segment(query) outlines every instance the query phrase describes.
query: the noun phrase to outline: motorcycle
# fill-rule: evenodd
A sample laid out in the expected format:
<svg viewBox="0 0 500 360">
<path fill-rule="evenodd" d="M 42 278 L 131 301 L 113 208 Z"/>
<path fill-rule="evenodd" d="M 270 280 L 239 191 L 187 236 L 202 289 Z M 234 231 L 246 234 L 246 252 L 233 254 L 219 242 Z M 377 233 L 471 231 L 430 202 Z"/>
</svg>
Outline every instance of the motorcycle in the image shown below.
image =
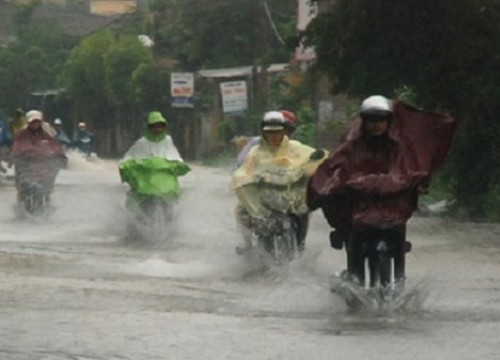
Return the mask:
<svg viewBox="0 0 500 360">
<path fill-rule="evenodd" d="M 91 146 L 91 141 L 90 137 L 86 137 L 81 139 L 80 139 L 77 144 L 79 150 L 83 153 L 88 157 L 90 156 L 92 151 Z"/>
<path fill-rule="evenodd" d="M 251 246 L 248 252 L 262 255 L 272 259 L 274 263 L 279 265 L 286 264 L 300 256 L 303 247 L 300 241 L 300 233 L 304 224 L 304 219 L 308 220 L 308 210 L 305 204 L 305 189 L 307 178 L 301 169 L 273 168 L 263 171 L 255 176 L 255 182 L 237 189 L 236 193 L 249 216 L 249 223 L 251 231 Z"/>
<path fill-rule="evenodd" d="M 351 310 L 357 311 L 363 308 L 374 308 L 380 310 L 395 306 L 401 302 L 404 289 L 405 277 L 406 253 L 410 252 L 412 245 L 406 239 L 406 225 L 391 225 L 387 223 L 381 223 L 377 225 L 366 225 L 355 227 L 345 233 L 331 232 L 330 239 L 332 248 L 341 249 L 344 242 L 347 249 L 347 270 L 339 277 L 332 277 L 332 291 L 340 294 L 345 300 Z M 402 188 L 398 196 L 406 202 L 413 202 L 418 194 L 417 189 L 425 177 L 423 173 L 415 172 L 404 182 L 391 179 L 392 188 Z M 349 186 L 359 191 L 356 182 L 351 182 Z M 381 207 L 375 207 L 376 212 L 383 211 Z M 368 209 L 365 204 L 361 209 Z M 383 180 L 388 181 L 388 177 Z"/>
<path fill-rule="evenodd" d="M 88 157 L 90 157 L 92 153 L 93 141 L 93 137 L 89 134 L 83 134 L 76 139 L 74 143 L 77 149 Z"/>
<path fill-rule="evenodd" d="M 358 230 L 349 235 L 346 246 L 350 246 L 352 250 L 348 256 L 348 270 L 344 270 L 341 274 L 335 274 L 331 279 L 331 291 L 340 295 L 346 302 L 351 311 L 358 311 L 362 309 L 373 309 L 379 311 L 392 307 L 396 307 L 404 301 L 403 293 L 405 282 L 405 271 L 406 253 L 411 252 L 411 243 L 405 240 L 405 228 L 377 228 L 373 227 Z M 336 242 L 335 234 L 331 234 L 332 243 Z"/>
<path fill-rule="evenodd" d="M 180 189 L 177 178 L 188 173 L 190 169 L 188 165 L 180 161 L 169 160 L 161 157 L 152 157 L 144 159 L 131 159 L 121 162 L 119 169 L 122 181 L 128 183 L 131 188 L 127 194 L 126 207 L 130 215 L 130 221 L 127 235 L 132 238 L 140 238 L 147 241 L 158 242 L 166 239 L 173 215 L 173 207 L 180 195 Z"/>
<path fill-rule="evenodd" d="M 50 196 L 55 180 L 60 168 L 64 165 L 62 160 L 55 158 L 35 158 L 29 157 L 15 162 L 19 195 L 19 205 L 16 211 L 18 217 L 39 218 L 49 215 Z"/>
</svg>

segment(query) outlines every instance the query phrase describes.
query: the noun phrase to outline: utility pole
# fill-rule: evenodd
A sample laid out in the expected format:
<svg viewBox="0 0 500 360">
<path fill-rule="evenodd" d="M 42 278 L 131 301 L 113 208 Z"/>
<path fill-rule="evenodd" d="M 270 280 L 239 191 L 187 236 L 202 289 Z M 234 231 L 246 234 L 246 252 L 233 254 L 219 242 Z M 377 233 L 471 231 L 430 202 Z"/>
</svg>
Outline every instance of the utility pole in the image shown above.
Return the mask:
<svg viewBox="0 0 500 360">
<path fill-rule="evenodd" d="M 255 101 L 255 110 L 260 113 L 262 113 L 268 110 L 269 103 L 268 99 L 269 93 L 268 74 L 267 70 L 270 65 L 269 60 L 270 57 L 269 52 L 269 25 L 265 13 L 264 5 L 261 0 L 256 0 L 255 12 L 254 12 L 256 19 L 256 33 L 257 47 L 256 45 L 257 53 L 254 59 L 258 59 L 256 64 L 254 64 L 254 82 L 255 84 L 254 89 L 255 93 L 254 97 Z"/>
</svg>

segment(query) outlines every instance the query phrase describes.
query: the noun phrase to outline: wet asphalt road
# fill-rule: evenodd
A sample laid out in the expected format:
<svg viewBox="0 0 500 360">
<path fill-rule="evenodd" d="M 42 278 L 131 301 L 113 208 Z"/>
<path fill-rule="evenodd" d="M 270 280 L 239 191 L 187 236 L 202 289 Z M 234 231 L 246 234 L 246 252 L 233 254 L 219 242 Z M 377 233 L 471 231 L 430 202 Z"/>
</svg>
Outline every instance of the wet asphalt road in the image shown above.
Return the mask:
<svg viewBox="0 0 500 360">
<path fill-rule="evenodd" d="M 61 172 L 53 196 L 55 211 L 46 223 L 15 220 L 11 206 L 15 197 L 13 186 L 7 182 L 0 189 L 0 360 L 183 359 L 432 359 L 467 359 L 496 360 L 500 358 L 500 225 L 460 223 L 436 218 L 413 218 L 407 234 L 414 246 L 407 260 L 408 290 L 416 294 L 414 304 L 403 313 L 350 315 L 342 301 L 328 290 L 328 276 L 344 267 L 344 254 L 327 247 L 328 228 L 320 213 L 314 214 L 305 255 L 293 264 L 286 275 L 252 273 L 248 264 L 233 253 L 238 237 L 233 217 L 235 198 L 226 187 L 232 169 L 211 168 L 194 165 L 191 173 L 181 180 L 184 194 L 175 211 L 174 224 L 167 243 L 131 243 L 125 241 L 126 215 L 123 204 L 127 187 L 119 182 L 115 163 L 72 158 L 69 169 Z"/>
</svg>

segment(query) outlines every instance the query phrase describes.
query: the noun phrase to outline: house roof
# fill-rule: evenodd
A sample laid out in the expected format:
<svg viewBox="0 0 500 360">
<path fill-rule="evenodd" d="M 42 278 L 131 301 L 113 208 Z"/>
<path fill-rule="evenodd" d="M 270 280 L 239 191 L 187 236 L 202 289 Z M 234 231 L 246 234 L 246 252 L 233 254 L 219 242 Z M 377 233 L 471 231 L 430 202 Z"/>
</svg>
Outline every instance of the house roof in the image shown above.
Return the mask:
<svg viewBox="0 0 500 360">
<path fill-rule="evenodd" d="M 71 35 L 82 36 L 88 35 L 96 30 L 107 27 L 124 17 L 121 15 L 98 15 L 67 10 L 63 8 L 58 8 L 40 7 L 35 11 L 34 16 L 36 18 L 51 20 L 55 21 L 66 31 Z"/>
<path fill-rule="evenodd" d="M 229 78 L 238 77 L 251 76 L 253 71 L 253 66 L 244 66 L 246 67 L 241 67 L 221 69 L 203 70 L 198 71 L 198 74 L 203 77 L 210 78 Z M 274 73 L 283 72 L 288 69 L 289 65 L 287 62 L 282 64 L 272 64 L 265 70 L 269 73 Z M 260 66 L 256 68 L 257 73 L 258 72 L 262 71 Z"/>
</svg>

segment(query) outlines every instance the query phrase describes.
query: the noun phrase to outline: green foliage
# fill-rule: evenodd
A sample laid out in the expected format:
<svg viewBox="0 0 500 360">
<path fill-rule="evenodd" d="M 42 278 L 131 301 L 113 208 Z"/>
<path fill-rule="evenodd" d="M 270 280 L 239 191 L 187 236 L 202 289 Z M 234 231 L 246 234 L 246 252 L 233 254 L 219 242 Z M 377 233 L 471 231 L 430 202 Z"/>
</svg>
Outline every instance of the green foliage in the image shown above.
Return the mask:
<svg viewBox="0 0 500 360">
<path fill-rule="evenodd" d="M 227 143 L 235 137 L 240 135 L 249 136 L 260 135 L 260 125 L 262 114 L 258 112 L 247 112 L 241 115 L 235 116 L 230 116 L 226 115 L 219 125 L 219 137 L 222 142 Z"/>
<path fill-rule="evenodd" d="M 315 45 L 318 58 L 318 66 L 329 74 L 335 85 L 334 92 L 342 92 L 361 98 L 371 94 L 400 95 L 421 107 L 450 113 L 459 120 L 459 128 L 448 162 L 446 170 L 453 181 L 457 207 L 466 211 L 471 217 L 479 219 L 489 217 L 488 213 L 491 208 L 488 201 L 490 194 L 499 186 L 500 172 L 500 158 L 498 153 L 500 97 L 500 2 L 496 0 L 410 0 L 397 2 L 385 0 L 336 0 L 330 11 L 317 17 L 308 28 L 304 36 L 310 44 Z"/>
<path fill-rule="evenodd" d="M 445 200 L 449 203 L 453 203 L 453 186 L 448 177 L 445 173 L 441 172 L 434 175 L 427 194 L 421 196 L 421 201 L 429 205 Z"/>
<path fill-rule="evenodd" d="M 196 70 L 200 68 L 230 67 L 289 60 L 286 47 L 278 41 L 274 34 L 262 3 L 256 3 L 252 0 L 240 0 L 236 1 L 218 0 L 207 1 L 193 0 L 154 0 L 149 7 L 152 13 L 150 22 L 147 27 L 153 34 L 157 52 L 161 55 L 169 54 L 178 60 L 185 70 Z M 269 3 L 273 11 L 272 18 L 280 31 L 286 32 L 293 31 L 290 24 L 295 15 L 295 4 L 287 0 L 275 0 Z M 288 17 L 281 14 L 290 14 Z"/>
<path fill-rule="evenodd" d="M 116 105 L 124 106 L 136 103 L 136 90 L 134 87 L 135 83 L 131 81 L 134 77 L 134 73 L 139 70 L 141 66 L 148 66 L 152 61 L 151 53 L 143 46 L 138 42 L 135 37 L 120 37 L 114 41 L 105 54 L 104 60 L 105 74 L 105 79 L 110 100 Z"/>
<path fill-rule="evenodd" d="M 152 59 L 148 49 L 144 47 L 133 36 L 120 36 L 110 31 L 96 33 L 82 41 L 78 47 L 74 49 L 64 69 L 63 81 L 71 98 L 75 100 L 76 111 L 84 117 L 95 117 L 106 112 L 112 112 L 115 107 L 132 108 L 139 106 L 144 97 L 145 87 L 149 84 L 147 80 L 155 77 L 149 73 L 152 66 Z"/>
<path fill-rule="evenodd" d="M 63 70 L 61 80 L 67 90 L 67 96 L 73 101 L 73 113 L 80 119 L 85 119 L 94 128 L 98 128 L 101 136 L 101 153 L 110 154 L 121 153 L 125 144 L 124 139 L 136 139 L 143 126 L 141 114 L 146 113 L 162 103 L 166 100 L 159 95 L 160 81 L 164 81 L 163 86 L 163 94 L 168 83 L 168 75 L 154 64 L 150 49 L 142 46 L 135 35 L 129 35 L 108 30 L 95 33 L 85 39 L 74 49 Z"/>
<path fill-rule="evenodd" d="M 225 118 L 224 120 L 220 122 L 219 127 L 219 136 L 221 140 L 225 143 L 229 143 L 230 141 L 236 134 L 234 123 L 233 119 L 229 118 Z"/>
<path fill-rule="evenodd" d="M 170 70 L 154 63 L 146 62 L 148 63 L 141 63 L 132 74 L 133 87 L 135 91 L 135 97 L 137 104 L 140 104 L 143 109 L 161 109 L 166 108 L 170 98 L 168 90 L 165 85 L 170 83 Z"/>
<path fill-rule="evenodd" d="M 316 145 L 316 114 L 311 108 L 307 107 L 303 107 L 298 110 L 296 114 L 298 121 L 296 130 L 293 136 L 294 139 L 299 141 L 305 144 L 315 147 Z"/>
<path fill-rule="evenodd" d="M 38 90 L 53 89 L 58 87 L 57 79 L 61 68 L 77 40 L 64 33 L 62 29 L 55 24 L 47 21 L 32 21 L 32 14 L 38 5 L 38 1 L 27 5 L 17 4 L 12 27 L 15 31 L 15 39 L 6 47 L 0 48 L 0 84 L 5 85 L 0 88 L 0 108 L 9 113 L 15 108 L 26 105 L 26 100 L 31 92 Z"/>
<path fill-rule="evenodd" d="M 395 95 L 395 98 L 399 99 L 405 102 L 414 106 L 417 106 L 417 94 L 413 89 L 406 85 L 401 86 L 403 87 L 397 89 L 394 91 Z"/>
<path fill-rule="evenodd" d="M 107 79 L 105 61 L 107 51 L 111 47 L 114 42 L 114 35 L 110 32 L 98 32 L 82 41 L 79 46 L 74 49 L 64 68 L 62 80 L 67 90 L 70 97 L 75 100 L 75 111 L 83 117 L 94 117 L 109 110 L 109 105 L 106 80 Z"/>
</svg>

